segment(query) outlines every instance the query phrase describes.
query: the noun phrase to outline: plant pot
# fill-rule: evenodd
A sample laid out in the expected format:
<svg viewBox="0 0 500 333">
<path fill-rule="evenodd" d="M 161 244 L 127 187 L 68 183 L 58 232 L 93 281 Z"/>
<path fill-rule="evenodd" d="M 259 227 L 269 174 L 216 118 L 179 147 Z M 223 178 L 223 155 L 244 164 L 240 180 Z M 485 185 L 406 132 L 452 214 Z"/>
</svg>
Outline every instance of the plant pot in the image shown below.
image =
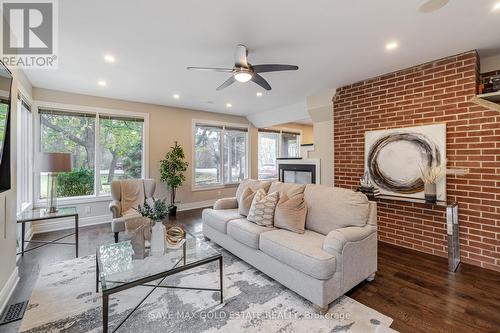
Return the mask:
<svg viewBox="0 0 500 333">
<path fill-rule="evenodd" d="M 165 237 L 166 229 L 161 220 L 157 221 L 155 221 L 155 223 L 152 228 L 151 243 L 151 252 L 152 256 L 161 256 L 164 254 L 165 250 Z"/>
<path fill-rule="evenodd" d="M 177 208 L 177 206 L 173 205 L 175 206 L 171 206 L 169 210 L 169 216 L 176 216 Z"/>
<path fill-rule="evenodd" d="M 436 203 L 437 199 L 437 195 L 436 184 L 434 183 L 432 184 L 424 184 L 424 191 L 425 199 L 426 203 Z"/>
</svg>

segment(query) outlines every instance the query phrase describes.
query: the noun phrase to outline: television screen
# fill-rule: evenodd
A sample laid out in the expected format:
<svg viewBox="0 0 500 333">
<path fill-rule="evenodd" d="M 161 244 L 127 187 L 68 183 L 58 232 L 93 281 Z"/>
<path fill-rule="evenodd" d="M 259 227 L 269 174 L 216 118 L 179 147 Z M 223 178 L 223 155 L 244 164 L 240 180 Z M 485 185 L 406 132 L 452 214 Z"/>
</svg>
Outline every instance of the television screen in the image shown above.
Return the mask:
<svg viewBox="0 0 500 333">
<path fill-rule="evenodd" d="M 10 189 L 10 161 L 9 130 L 9 118 L 12 76 L 9 70 L 0 61 L 0 191 Z"/>
</svg>

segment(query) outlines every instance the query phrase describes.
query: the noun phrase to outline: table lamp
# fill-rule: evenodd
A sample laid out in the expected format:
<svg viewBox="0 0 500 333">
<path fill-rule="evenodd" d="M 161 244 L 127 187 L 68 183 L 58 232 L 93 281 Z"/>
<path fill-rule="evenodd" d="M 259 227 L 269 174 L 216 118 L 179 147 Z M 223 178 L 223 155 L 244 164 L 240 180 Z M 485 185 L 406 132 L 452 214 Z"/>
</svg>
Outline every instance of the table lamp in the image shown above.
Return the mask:
<svg viewBox="0 0 500 333">
<path fill-rule="evenodd" d="M 47 210 L 49 213 L 53 213 L 57 212 L 57 177 L 58 173 L 63 172 L 69 172 L 72 170 L 71 155 L 70 153 L 41 153 L 41 160 L 39 166 L 40 172 L 47 172 L 48 176 L 47 185 Z"/>
</svg>

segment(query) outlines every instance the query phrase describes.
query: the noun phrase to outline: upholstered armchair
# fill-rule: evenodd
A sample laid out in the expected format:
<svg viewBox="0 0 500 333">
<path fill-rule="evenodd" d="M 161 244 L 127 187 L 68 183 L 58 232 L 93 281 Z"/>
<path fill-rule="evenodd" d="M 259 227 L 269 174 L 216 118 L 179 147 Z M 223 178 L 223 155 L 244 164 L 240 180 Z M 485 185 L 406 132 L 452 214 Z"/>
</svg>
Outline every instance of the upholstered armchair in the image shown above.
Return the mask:
<svg viewBox="0 0 500 333">
<path fill-rule="evenodd" d="M 109 208 L 112 214 L 112 224 L 111 224 L 115 242 L 118 242 L 119 232 L 125 231 L 125 222 L 129 219 L 139 217 L 139 213 L 135 210 L 139 204 L 142 205 L 146 199 L 152 198 L 155 192 L 156 184 L 154 179 L 128 179 L 124 180 L 119 180 L 111 182 L 111 192 L 112 200 L 109 206 Z"/>
</svg>

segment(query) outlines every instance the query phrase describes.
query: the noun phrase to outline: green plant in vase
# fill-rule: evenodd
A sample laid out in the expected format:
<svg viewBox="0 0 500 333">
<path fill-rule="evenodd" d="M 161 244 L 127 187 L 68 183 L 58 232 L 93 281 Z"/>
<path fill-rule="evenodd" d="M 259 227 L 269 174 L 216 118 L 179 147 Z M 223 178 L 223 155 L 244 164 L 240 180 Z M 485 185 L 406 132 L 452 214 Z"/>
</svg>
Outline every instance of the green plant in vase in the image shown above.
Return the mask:
<svg viewBox="0 0 500 333">
<path fill-rule="evenodd" d="M 177 209 L 175 203 L 177 187 L 178 188 L 183 185 L 186 179 L 184 173 L 186 171 L 189 164 L 185 160 L 185 155 L 182 147 L 175 140 L 174 144 L 166 154 L 164 159 L 161 162 L 160 167 L 161 181 L 166 183 L 170 191 L 170 202 L 169 211 L 170 215 L 175 216 Z"/>
</svg>

